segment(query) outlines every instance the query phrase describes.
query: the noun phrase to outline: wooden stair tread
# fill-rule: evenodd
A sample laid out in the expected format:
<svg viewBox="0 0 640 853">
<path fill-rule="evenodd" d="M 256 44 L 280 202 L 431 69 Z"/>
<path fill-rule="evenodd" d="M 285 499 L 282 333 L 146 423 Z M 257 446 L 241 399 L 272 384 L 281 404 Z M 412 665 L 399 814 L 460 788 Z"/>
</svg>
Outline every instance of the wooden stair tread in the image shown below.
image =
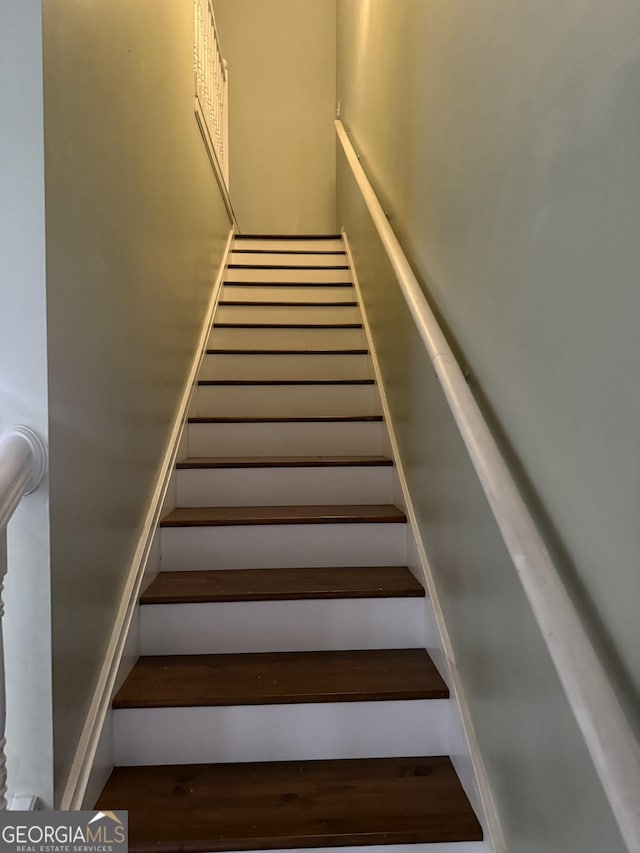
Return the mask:
<svg viewBox="0 0 640 853">
<path fill-rule="evenodd" d="M 242 241 L 243 239 L 266 240 L 298 240 L 302 241 L 307 240 L 342 240 L 342 234 L 301 234 L 297 233 L 293 234 L 238 234 L 234 235 L 234 241 Z"/>
<path fill-rule="evenodd" d="M 224 288 L 235 287 L 295 287 L 299 288 L 304 287 L 314 288 L 316 287 L 329 288 L 353 288 L 353 282 L 299 282 L 281 281 L 277 282 L 265 281 L 224 281 Z"/>
<path fill-rule="evenodd" d="M 349 266 L 344 264 L 340 265 L 327 266 L 323 265 L 300 265 L 278 264 L 267 264 L 259 265 L 245 264 L 229 263 L 226 269 L 277 270 L 311 270 L 315 271 L 320 270 L 348 270 Z"/>
<path fill-rule="evenodd" d="M 198 380 L 198 386 L 219 386 L 223 387 L 236 386 L 372 386 L 376 384 L 375 379 L 315 379 L 311 380 L 305 379 L 266 380 L 254 379 L 246 380 Z"/>
<path fill-rule="evenodd" d="M 330 250 L 324 249 L 320 250 L 304 249 L 279 249 L 275 248 L 259 249 L 251 249 L 234 247 L 231 253 L 238 254 L 269 254 L 292 255 L 346 255 L 346 251 L 336 249 Z"/>
<path fill-rule="evenodd" d="M 176 463 L 176 468 L 181 470 L 196 469 L 259 468 L 354 467 L 393 467 L 393 459 L 383 456 L 242 456 L 240 457 L 191 457 Z"/>
<path fill-rule="evenodd" d="M 359 356 L 368 354 L 368 349 L 324 349 L 320 350 L 316 349 L 248 349 L 210 348 L 206 350 L 208 355 L 231 355 L 235 356 L 254 355 L 292 355 L 301 356 L 314 355 L 331 356 L 335 355 L 350 356 Z"/>
<path fill-rule="evenodd" d="M 383 415 L 366 415 L 364 416 L 322 416 L 282 417 L 205 417 L 195 416 L 188 419 L 189 423 L 199 424 L 227 423 L 350 423 L 383 422 Z"/>
<path fill-rule="evenodd" d="M 204 655 L 141 656 L 113 700 L 114 709 L 317 703 L 334 702 L 447 699 L 449 690 L 425 649 L 401 649 L 397 650 L 327 651 Z"/>
<path fill-rule="evenodd" d="M 342 240 L 342 234 L 297 234 L 234 234 L 234 242 L 238 240 L 328 240 Z"/>
<path fill-rule="evenodd" d="M 425 597 L 425 591 L 408 567 L 336 567 L 318 568 L 214 570 L 161 572 L 141 596 L 141 603 L 145 605 L 180 603 L 192 603 L 370 598 Z"/>
<path fill-rule="evenodd" d="M 133 853 L 201 853 L 236 850 L 336 847 L 362 845 L 482 841 L 482 831 L 448 757 L 421 757 L 264 763 L 179 765 L 115 768 L 95 808 L 102 810 L 129 809 L 129 850 Z"/>
<path fill-rule="evenodd" d="M 404 523 L 407 519 L 401 510 L 392 505 L 296 505 L 290 506 L 194 507 L 176 508 L 161 521 L 161 526 L 167 527 L 289 524 L 377 523 Z"/>
<path fill-rule="evenodd" d="M 357 307 L 358 303 L 354 301 L 318 302 L 306 301 L 276 301 L 256 300 L 252 301 L 248 300 L 223 300 L 218 303 L 219 306 L 228 307 L 301 307 L 305 308 L 350 307 Z"/>
<path fill-rule="evenodd" d="M 308 329 L 363 329 L 362 323 L 230 323 L 224 322 L 214 324 L 214 329 Z"/>
</svg>

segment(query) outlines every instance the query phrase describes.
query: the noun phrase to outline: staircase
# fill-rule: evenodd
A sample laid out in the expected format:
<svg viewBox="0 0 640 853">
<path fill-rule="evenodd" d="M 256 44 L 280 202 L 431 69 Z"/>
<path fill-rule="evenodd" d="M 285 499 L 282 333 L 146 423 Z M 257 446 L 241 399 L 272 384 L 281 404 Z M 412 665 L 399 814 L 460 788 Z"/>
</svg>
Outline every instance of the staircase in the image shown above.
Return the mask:
<svg viewBox="0 0 640 853">
<path fill-rule="evenodd" d="M 197 391 L 197 415 L 188 422 L 189 458 L 177 464 L 177 507 L 161 521 L 162 571 L 141 597 L 141 657 L 114 699 L 115 768 L 96 806 L 101 809 L 129 809 L 130 851 L 164 853 L 421 844 L 434 853 L 483 851 L 482 832 L 448 757 L 451 710 L 448 688 L 426 651 L 425 591 L 406 566 L 408 533 L 405 515 L 394 503 L 394 471 L 360 313 L 341 238 L 236 238 Z"/>
</svg>

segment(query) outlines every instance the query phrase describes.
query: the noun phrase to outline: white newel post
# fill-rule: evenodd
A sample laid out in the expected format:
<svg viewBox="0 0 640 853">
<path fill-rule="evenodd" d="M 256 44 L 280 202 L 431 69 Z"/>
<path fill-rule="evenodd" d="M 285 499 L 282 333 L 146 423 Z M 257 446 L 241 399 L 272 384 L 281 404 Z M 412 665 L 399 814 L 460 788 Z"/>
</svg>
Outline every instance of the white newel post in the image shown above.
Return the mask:
<svg viewBox="0 0 640 853">
<path fill-rule="evenodd" d="M 6 733 L 6 693 L 4 645 L 2 627 L 4 612 L 4 605 L 2 596 L 7 569 L 7 527 L 11 518 L 23 497 L 36 490 L 43 478 L 46 470 L 47 458 L 46 448 L 38 435 L 27 427 L 18 426 L 7 430 L 0 437 L 0 810 L 5 810 L 7 806 L 6 794 L 7 790 Z"/>
<path fill-rule="evenodd" d="M 3 600 L 4 582 L 7 571 L 7 544 L 6 529 L 1 529 L 0 534 L 0 810 L 5 810 L 7 806 L 6 794 L 7 790 L 7 772 L 5 746 L 6 742 L 6 699 L 4 653 L 4 643 L 2 627 L 2 622 L 4 614 L 4 604 Z"/>
</svg>

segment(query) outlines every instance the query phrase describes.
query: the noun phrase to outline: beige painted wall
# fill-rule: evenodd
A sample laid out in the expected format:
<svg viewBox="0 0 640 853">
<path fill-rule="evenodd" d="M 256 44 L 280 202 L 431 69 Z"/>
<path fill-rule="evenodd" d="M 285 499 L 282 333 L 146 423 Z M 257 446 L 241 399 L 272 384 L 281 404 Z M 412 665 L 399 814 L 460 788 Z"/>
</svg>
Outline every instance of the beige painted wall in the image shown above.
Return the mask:
<svg viewBox="0 0 640 853">
<path fill-rule="evenodd" d="M 193 30 L 191 1 L 119 0 L 98 4 L 75 0 L 50 0 L 44 5 L 44 35 L 47 309 L 51 468 L 50 475 L 56 785 L 58 797 L 65 781 L 117 611 L 126 576 L 197 341 L 206 305 L 230 226 L 193 114 Z"/>
<path fill-rule="evenodd" d="M 335 0 L 213 0 L 224 54 L 230 65 L 230 179 L 231 195 L 241 230 L 245 233 L 333 233 L 335 229 L 335 143 L 332 124 L 335 114 Z"/>
<path fill-rule="evenodd" d="M 636 236 L 640 205 L 639 143 L 640 7 L 630 0 L 605 5 L 592 0 L 567 4 L 482 2 L 398 0 L 338 0 L 338 94 L 345 123 L 407 253 L 471 375 L 472 386 L 492 419 L 559 561 L 563 575 L 605 661 L 632 723 L 640 730 L 639 537 L 640 397 L 637 393 L 640 245 Z M 471 474 L 411 327 L 343 163 L 339 164 L 339 226 L 345 224 L 354 241 L 407 469 L 510 849 L 519 853 L 597 853 L 624 849 L 532 619 Z"/>
</svg>

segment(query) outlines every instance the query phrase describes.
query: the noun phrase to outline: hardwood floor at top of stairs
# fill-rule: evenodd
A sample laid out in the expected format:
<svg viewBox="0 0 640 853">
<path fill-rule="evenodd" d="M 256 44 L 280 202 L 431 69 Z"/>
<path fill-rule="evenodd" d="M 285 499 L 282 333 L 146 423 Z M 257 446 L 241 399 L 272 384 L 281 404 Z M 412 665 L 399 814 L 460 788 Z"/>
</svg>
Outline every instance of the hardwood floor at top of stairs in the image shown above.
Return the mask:
<svg viewBox="0 0 640 853">
<path fill-rule="evenodd" d="M 424 590 L 406 566 L 407 518 L 393 503 L 393 460 L 386 455 L 380 399 L 344 248 L 340 237 L 285 238 L 237 237 L 196 392 L 197 411 L 188 424 L 189 457 L 176 465 L 176 508 L 161 521 L 162 571 L 140 598 L 141 657 L 114 699 L 115 768 L 96 807 L 129 810 L 131 853 L 206 853 L 210 851 L 394 846 L 410 844 L 435 853 L 478 853 L 485 850 L 480 827 L 448 757 L 450 700 L 447 687 L 427 653 Z"/>
</svg>

